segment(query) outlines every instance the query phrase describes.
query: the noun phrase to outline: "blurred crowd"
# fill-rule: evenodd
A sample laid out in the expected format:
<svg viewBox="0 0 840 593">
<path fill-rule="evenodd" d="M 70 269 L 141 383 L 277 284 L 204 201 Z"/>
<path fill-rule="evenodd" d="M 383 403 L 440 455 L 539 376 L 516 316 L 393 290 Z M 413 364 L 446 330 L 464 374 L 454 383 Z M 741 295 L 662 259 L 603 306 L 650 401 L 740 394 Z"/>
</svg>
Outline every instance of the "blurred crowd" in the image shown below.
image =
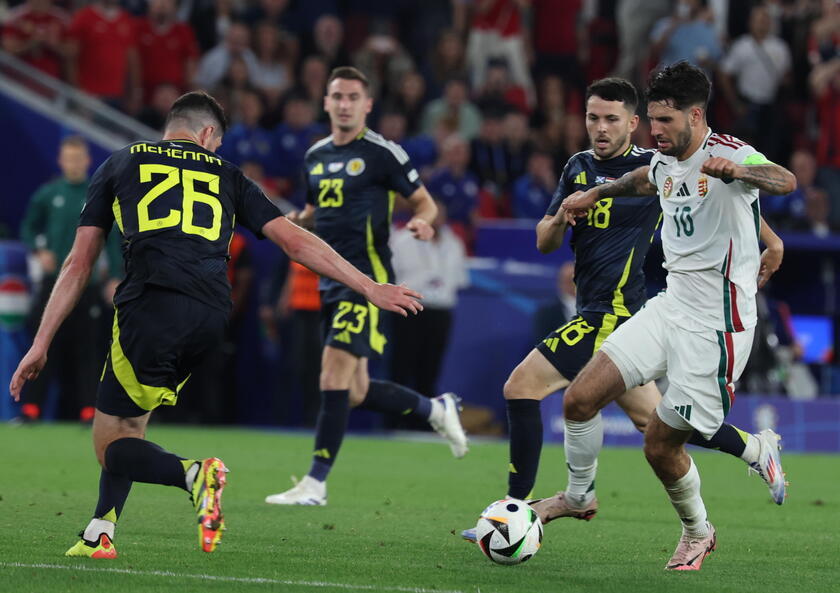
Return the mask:
<svg viewBox="0 0 840 593">
<path fill-rule="evenodd" d="M 840 2 L 832 0 L 102 0 L 89 2 L 66 0 L 2 1 L 2 48 L 49 75 L 59 77 L 158 130 L 173 99 L 189 88 L 205 88 L 221 100 L 234 122 L 220 153 L 245 169 L 272 196 L 299 207 L 303 202 L 300 169 L 307 147 L 328 133 L 322 102 L 326 79 L 333 66 L 353 64 L 371 79 L 376 106 L 369 125 L 406 149 L 431 190 L 448 208 L 450 222 L 469 247 L 476 218 L 541 218 L 545 211 L 566 158 L 587 146 L 582 117 L 584 89 L 592 80 L 612 74 L 627 77 L 643 87 L 648 73 L 659 65 L 685 59 L 704 67 L 716 83 L 710 124 L 753 143 L 770 158 L 793 169 L 800 187 L 790 198 L 763 196 L 765 216 L 781 228 L 825 235 L 840 228 Z M 650 147 L 649 128 L 641 124 L 634 141 Z"/>
</svg>

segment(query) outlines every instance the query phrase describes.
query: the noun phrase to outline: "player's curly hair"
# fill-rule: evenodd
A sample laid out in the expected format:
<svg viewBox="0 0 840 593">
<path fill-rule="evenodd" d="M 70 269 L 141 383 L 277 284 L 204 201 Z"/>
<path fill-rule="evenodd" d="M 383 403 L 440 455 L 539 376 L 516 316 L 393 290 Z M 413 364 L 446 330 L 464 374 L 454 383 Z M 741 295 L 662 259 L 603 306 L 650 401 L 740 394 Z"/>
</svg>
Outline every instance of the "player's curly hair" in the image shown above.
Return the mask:
<svg viewBox="0 0 840 593">
<path fill-rule="evenodd" d="M 227 119 L 223 109 L 216 99 L 206 92 L 199 90 L 189 92 L 178 98 L 174 103 L 166 119 L 165 127 L 169 127 L 172 120 L 180 120 L 191 128 L 203 127 L 208 120 L 213 121 L 216 125 L 218 135 L 222 135 L 226 132 L 228 125 Z"/>
<path fill-rule="evenodd" d="M 586 90 L 585 102 L 588 102 L 590 97 L 596 96 L 606 101 L 620 101 L 630 113 L 635 113 L 639 102 L 639 96 L 637 91 L 633 84 L 623 78 L 613 77 L 608 77 L 596 81 L 589 85 Z"/>
<path fill-rule="evenodd" d="M 664 102 L 679 110 L 683 110 L 689 107 L 700 106 L 706 111 L 710 96 L 711 84 L 709 79 L 703 70 L 685 61 L 681 61 L 652 74 L 649 83 L 646 93 L 647 102 Z"/>
</svg>

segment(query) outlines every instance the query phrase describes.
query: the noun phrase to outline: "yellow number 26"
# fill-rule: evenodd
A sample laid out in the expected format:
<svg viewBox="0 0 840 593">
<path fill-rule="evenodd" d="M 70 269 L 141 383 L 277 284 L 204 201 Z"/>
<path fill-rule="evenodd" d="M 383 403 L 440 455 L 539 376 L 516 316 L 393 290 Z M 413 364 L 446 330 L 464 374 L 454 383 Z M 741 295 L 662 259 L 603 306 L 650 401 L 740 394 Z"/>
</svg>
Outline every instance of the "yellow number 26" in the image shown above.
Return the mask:
<svg viewBox="0 0 840 593">
<path fill-rule="evenodd" d="M 154 175 L 165 175 L 163 179 L 154 185 L 141 199 L 137 205 L 138 227 L 139 232 L 162 229 L 181 225 L 182 232 L 201 236 L 210 241 L 215 241 L 220 237 L 223 206 L 218 198 L 220 182 L 219 176 L 211 173 L 184 169 L 158 164 L 141 164 L 139 167 L 141 184 L 151 182 Z M 149 209 L 152 202 L 180 183 L 183 187 L 183 198 L 180 210 L 170 209 L 167 215 L 159 218 L 152 218 Z M 207 205 L 212 213 L 211 227 L 198 226 L 194 222 L 194 210 L 197 203 Z M 195 189 L 195 181 L 207 183 L 208 190 L 214 195 L 200 192 Z"/>
</svg>

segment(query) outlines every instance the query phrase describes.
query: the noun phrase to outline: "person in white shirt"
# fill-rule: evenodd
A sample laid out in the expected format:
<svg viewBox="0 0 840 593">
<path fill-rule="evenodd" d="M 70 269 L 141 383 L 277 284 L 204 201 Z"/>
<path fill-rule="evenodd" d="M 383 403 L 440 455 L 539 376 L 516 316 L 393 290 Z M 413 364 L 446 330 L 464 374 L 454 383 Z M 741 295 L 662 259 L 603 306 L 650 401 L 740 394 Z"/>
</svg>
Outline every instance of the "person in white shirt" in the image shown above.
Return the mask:
<svg viewBox="0 0 840 593">
<path fill-rule="evenodd" d="M 757 5 L 750 12 L 749 32 L 736 40 L 721 63 L 720 83 L 723 94 L 737 119 L 735 126 L 737 133 L 757 143 L 769 158 L 780 158 L 779 151 L 784 123 L 778 122 L 777 97 L 781 87 L 790 81 L 791 55 L 786 42 L 771 33 L 772 22 L 769 10 L 765 5 Z"/>
<path fill-rule="evenodd" d="M 461 240 L 446 223 L 446 210 L 442 202 L 437 201 L 438 215 L 433 224 L 436 233 L 430 241 L 417 241 L 408 229 L 402 228 L 391 235 L 392 260 L 397 282 L 418 288 L 424 296 L 424 317 L 420 323 L 403 323 L 402 319 L 392 319 L 392 330 L 393 334 L 392 381 L 407 386 L 428 397 L 434 397 L 437 393 L 437 382 L 448 342 L 459 291 L 469 285 L 466 251 Z"/>
<path fill-rule="evenodd" d="M 590 210 L 599 199 L 616 196 L 659 194 L 663 215 L 662 239 L 667 275 L 667 291 L 648 301 L 646 307 L 612 333 L 564 394 L 564 414 L 567 420 L 593 424 L 592 437 L 582 430 L 574 449 L 583 457 L 590 455 L 592 464 L 576 462 L 575 466 L 589 468 L 589 488 L 568 489 L 565 497 L 583 507 L 594 497 L 594 477 L 597 464 L 599 410 L 630 388 L 667 375 L 669 386 L 645 431 L 645 455 L 665 488 L 682 523 L 683 535 L 666 569 L 695 571 L 716 546 L 715 528 L 707 521 L 697 469 L 684 446 L 693 429 L 708 438 L 721 426 L 734 398 L 733 386 L 748 359 L 755 324 L 757 283 L 777 268 L 780 261 L 759 252 L 759 236 L 772 232 L 761 221 L 758 204 L 758 190 L 783 195 L 796 189 L 796 179 L 788 170 L 767 160 L 759 151 L 731 136 L 713 133 L 705 122 L 711 85 L 703 70 L 682 61 L 654 75 L 647 91 L 648 114 L 659 151 L 648 166 L 640 167 L 614 182 L 570 195 L 562 204 L 570 223 Z M 762 470 L 774 485 L 778 504 L 784 499 L 785 485 L 777 448 L 767 447 L 761 450 Z"/>
</svg>

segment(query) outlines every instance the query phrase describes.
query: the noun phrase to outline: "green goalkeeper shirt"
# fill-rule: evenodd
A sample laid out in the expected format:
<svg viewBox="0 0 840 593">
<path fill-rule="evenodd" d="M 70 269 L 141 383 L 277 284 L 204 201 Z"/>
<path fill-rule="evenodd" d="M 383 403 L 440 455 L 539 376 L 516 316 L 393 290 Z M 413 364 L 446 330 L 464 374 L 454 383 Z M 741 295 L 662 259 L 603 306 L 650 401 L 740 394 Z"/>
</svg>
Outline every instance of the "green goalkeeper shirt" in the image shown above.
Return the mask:
<svg viewBox="0 0 840 593">
<path fill-rule="evenodd" d="M 45 249 L 54 252 L 59 269 L 69 253 L 74 242 L 80 213 L 85 203 L 89 182 L 72 183 L 62 177 L 41 186 L 31 198 L 21 228 L 21 238 L 30 250 Z M 121 278 L 123 274 L 123 266 L 120 248 L 120 234 L 112 231 L 108 237 L 105 248 L 108 265 L 108 274 L 110 278 Z"/>
</svg>

